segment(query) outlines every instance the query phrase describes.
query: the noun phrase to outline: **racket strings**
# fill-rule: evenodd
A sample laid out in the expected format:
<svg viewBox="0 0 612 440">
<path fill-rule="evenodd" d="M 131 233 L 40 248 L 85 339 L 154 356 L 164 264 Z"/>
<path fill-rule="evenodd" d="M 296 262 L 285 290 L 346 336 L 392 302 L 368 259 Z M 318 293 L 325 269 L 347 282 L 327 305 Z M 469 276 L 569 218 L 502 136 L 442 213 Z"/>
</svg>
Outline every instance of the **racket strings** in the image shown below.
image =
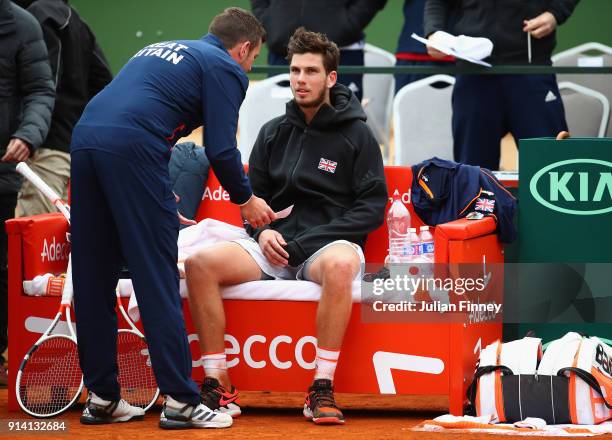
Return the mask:
<svg viewBox="0 0 612 440">
<path fill-rule="evenodd" d="M 42 416 L 55 414 L 70 406 L 73 400 L 80 394 L 82 381 L 82 374 L 79 364 L 78 351 L 76 343 L 70 339 L 53 337 L 44 341 L 31 354 L 29 359 L 24 365 L 18 385 L 20 399 L 23 405 L 34 414 Z"/>
<path fill-rule="evenodd" d="M 158 393 L 157 384 L 151 364 L 148 348 L 145 340 L 134 332 L 128 331 L 122 331 L 118 333 L 117 348 L 117 357 L 119 373 L 118 380 L 121 387 L 122 398 L 132 405 L 146 408 L 151 405 L 156 398 Z"/>
</svg>

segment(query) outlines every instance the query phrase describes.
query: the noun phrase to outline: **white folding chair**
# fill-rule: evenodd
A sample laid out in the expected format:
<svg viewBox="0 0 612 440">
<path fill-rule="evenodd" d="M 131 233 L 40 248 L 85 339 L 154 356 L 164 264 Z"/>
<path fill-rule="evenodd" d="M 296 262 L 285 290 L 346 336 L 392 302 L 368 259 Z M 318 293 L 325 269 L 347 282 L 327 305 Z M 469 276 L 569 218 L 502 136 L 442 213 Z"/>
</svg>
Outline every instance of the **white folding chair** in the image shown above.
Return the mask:
<svg viewBox="0 0 612 440">
<path fill-rule="evenodd" d="M 447 75 L 433 75 L 406 85 L 397 94 L 393 102 L 393 123 L 395 138 L 395 151 L 393 164 L 405 166 L 414 164 L 432 157 L 436 156 L 442 159 L 453 160 L 452 112 L 451 97 L 455 78 Z M 436 86 L 448 84 L 444 87 L 432 87 L 435 82 Z"/>
<path fill-rule="evenodd" d="M 238 147 L 241 153 L 243 163 L 247 163 L 252 149 L 261 128 L 265 123 L 272 119 L 285 113 L 286 103 L 293 98 L 289 84 L 289 73 L 274 76 L 255 83 L 248 88 L 244 101 L 240 109 L 238 122 L 239 134 Z"/>
<path fill-rule="evenodd" d="M 559 83 L 559 88 L 565 109 L 566 117 L 570 134 L 574 137 L 605 137 L 610 114 L 610 105 L 608 99 L 601 93 L 592 89 L 567 81 L 563 81 Z"/>
<path fill-rule="evenodd" d="M 607 46 L 596 42 L 589 42 L 561 52 L 552 57 L 553 66 L 578 66 L 607 67 L 612 66 L 612 47 Z M 612 80 L 608 74 L 559 74 L 557 77 L 558 81 L 568 81 L 583 86 L 601 93 L 607 98 L 609 102 L 612 101 Z M 612 137 L 612 115 L 610 115 L 607 125 L 606 136 Z"/>
<path fill-rule="evenodd" d="M 362 103 L 365 111 L 368 117 L 368 124 L 374 133 L 378 142 L 384 145 L 386 158 L 388 158 L 392 104 L 395 85 L 395 80 L 393 74 L 365 74 L 363 77 L 363 98 Z M 395 56 L 391 53 L 370 44 L 366 43 L 364 49 L 364 62 L 365 66 L 395 66 Z"/>
</svg>

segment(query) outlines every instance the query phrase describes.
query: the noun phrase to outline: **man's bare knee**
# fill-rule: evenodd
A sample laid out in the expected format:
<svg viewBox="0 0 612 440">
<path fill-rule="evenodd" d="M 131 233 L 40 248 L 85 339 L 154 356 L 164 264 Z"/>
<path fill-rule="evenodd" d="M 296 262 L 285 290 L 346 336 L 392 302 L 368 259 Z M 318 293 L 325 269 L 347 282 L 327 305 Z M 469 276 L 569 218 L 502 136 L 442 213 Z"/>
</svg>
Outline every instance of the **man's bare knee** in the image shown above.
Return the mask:
<svg viewBox="0 0 612 440">
<path fill-rule="evenodd" d="M 322 266 L 322 277 L 324 281 L 332 281 L 344 285 L 350 285 L 359 269 L 360 261 L 357 255 L 342 254 L 340 255 L 329 256 Z"/>
<path fill-rule="evenodd" d="M 218 274 L 217 267 L 217 263 L 214 252 L 211 252 L 211 249 L 204 249 L 189 256 L 185 261 L 185 274 L 187 279 L 195 277 L 204 277 L 208 279 L 213 278 Z"/>
</svg>

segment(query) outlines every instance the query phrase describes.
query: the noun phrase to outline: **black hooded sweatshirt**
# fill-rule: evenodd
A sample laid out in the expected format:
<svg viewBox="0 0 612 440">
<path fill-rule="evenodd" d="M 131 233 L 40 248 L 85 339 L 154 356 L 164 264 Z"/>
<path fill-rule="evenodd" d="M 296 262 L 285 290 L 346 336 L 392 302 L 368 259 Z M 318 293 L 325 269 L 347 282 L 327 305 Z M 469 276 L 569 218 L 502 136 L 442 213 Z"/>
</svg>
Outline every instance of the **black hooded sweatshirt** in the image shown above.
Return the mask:
<svg viewBox="0 0 612 440">
<path fill-rule="evenodd" d="M 333 241 L 342 239 L 364 246 L 367 235 L 383 223 L 387 198 L 386 182 L 380 148 L 366 122 L 366 116 L 359 102 L 350 90 L 341 84 L 336 84 L 331 90 L 330 98 L 332 106 L 323 104 L 310 123 L 306 124 L 304 115 L 294 100 L 287 103 L 286 114 L 267 122 L 260 131 L 249 160 L 249 177 L 254 194 L 262 198 L 277 212 L 293 204 L 294 208 L 289 216 L 260 229 L 246 228 L 249 233 L 256 241 L 263 230 L 271 228 L 281 233 L 287 244 L 286 249 L 289 254 L 289 266 L 298 266 L 319 249 Z"/>
</svg>

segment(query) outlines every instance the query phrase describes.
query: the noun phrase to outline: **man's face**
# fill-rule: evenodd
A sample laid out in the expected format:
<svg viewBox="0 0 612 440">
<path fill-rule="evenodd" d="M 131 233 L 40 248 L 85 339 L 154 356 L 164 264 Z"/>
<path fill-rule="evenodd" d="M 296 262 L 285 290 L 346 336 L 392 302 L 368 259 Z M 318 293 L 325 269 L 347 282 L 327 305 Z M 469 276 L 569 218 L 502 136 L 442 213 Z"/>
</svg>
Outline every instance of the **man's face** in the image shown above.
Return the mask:
<svg viewBox="0 0 612 440">
<path fill-rule="evenodd" d="M 239 64 L 245 72 L 250 72 L 255 59 L 259 56 L 262 44 L 260 40 L 255 48 L 248 42 L 243 43 L 239 50 L 239 59 L 237 60 Z"/>
<path fill-rule="evenodd" d="M 290 83 L 293 95 L 296 102 L 299 106 L 305 108 L 318 107 L 327 99 L 329 90 L 336 83 L 336 74 L 335 70 L 327 74 L 323 64 L 323 55 L 310 53 L 293 54 L 290 66 Z"/>
</svg>

